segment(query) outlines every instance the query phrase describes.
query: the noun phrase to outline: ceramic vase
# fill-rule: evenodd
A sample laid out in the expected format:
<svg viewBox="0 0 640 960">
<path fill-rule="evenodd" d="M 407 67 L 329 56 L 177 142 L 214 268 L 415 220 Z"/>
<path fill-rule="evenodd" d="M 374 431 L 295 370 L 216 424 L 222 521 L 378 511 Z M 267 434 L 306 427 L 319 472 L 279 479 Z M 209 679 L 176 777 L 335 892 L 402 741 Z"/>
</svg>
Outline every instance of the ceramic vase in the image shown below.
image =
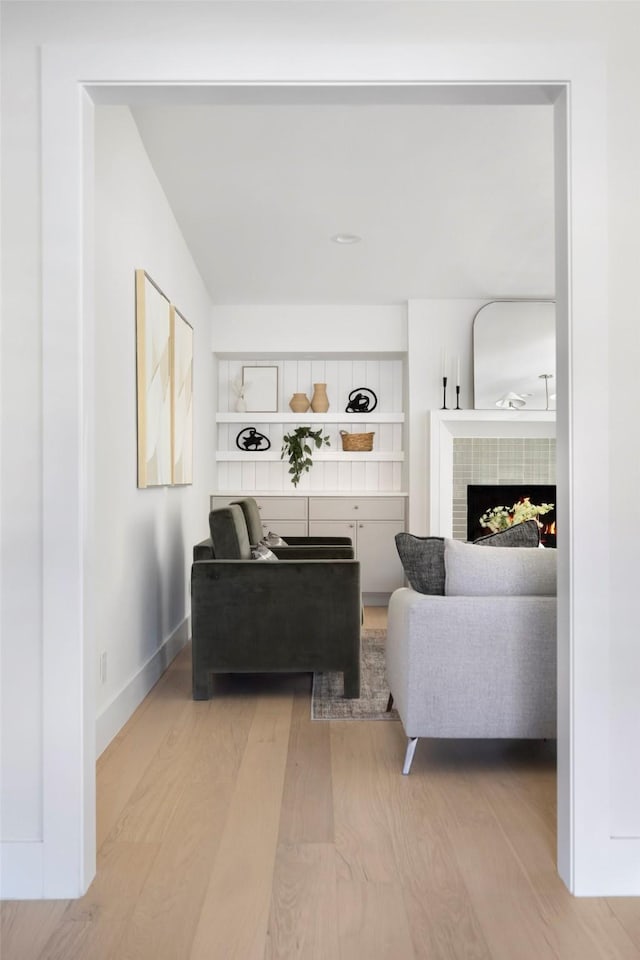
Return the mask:
<svg viewBox="0 0 640 960">
<path fill-rule="evenodd" d="M 329 408 L 329 402 L 326 390 L 326 383 L 314 383 L 314 390 L 311 401 L 311 408 L 314 412 L 319 413 L 326 412 Z"/>
<path fill-rule="evenodd" d="M 307 396 L 304 392 L 295 392 L 292 396 L 289 402 L 290 409 L 295 413 L 303 413 L 309 410 L 310 402 Z"/>
</svg>

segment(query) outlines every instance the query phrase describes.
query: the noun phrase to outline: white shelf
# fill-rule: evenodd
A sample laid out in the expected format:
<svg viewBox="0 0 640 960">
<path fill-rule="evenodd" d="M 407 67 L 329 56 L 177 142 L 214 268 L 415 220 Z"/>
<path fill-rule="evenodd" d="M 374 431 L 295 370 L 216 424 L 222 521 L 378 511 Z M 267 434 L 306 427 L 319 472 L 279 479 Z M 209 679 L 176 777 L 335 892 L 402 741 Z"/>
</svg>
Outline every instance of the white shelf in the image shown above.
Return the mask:
<svg viewBox="0 0 640 960">
<path fill-rule="evenodd" d="M 290 412 L 245 412 L 241 413 L 233 412 L 217 413 L 215 422 L 222 423 L 291 423 L 310 424 L 317 423 L 321 425 L 327 423 L 359 423 L 363 425 L 370 423 L 403 423 L 405 419 L 404 413 L 379 413 L 375 410 L 370 413 L 363 414 L 323 412 L 319 413 L 308 412 L 301 414 Z"/>
<path fill-rule="evenodd" d="M 358 451 L 324 452 L 312 453 L 313 461 L 368 461 L 400 462 L 404 461 L 404 452 L 378 451 L 373 450 L 364 452 Z M 262 452 L 234 450 L 236 451 L 217 451 L 215 460 L 229 462 L 233 461 L 256 462 L 264 461 L 271 462 L 281 461 L 280 452 L 272 450 Z M 287 464 L 289 459 L 283 459 L 283 463 Z"/>
</svg>

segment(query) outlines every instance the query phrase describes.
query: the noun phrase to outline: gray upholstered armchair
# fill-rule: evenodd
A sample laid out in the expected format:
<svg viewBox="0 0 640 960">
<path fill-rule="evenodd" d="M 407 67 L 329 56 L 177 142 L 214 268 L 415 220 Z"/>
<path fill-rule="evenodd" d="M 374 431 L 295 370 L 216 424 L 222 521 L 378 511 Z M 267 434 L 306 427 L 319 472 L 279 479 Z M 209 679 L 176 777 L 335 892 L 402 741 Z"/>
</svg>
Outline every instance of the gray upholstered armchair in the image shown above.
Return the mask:
<svg viewBox="0 0 640 960">
<path fill-rule="evenodd" d="M 556 737 L 556 550 L 504 549 L 445 540 L 443 544 L 442 596 L 402 587 L 389 600 L 386 667 L 390 690 L 408 739 L 403 774 L 409 774 L 418 738 L 551 738 Z M 415 565 L 411 572 L 415 582 Z"/>
<path fill-rule="evenodd" d="M 209 699 L 211 675 L 215 673 L 343 671 L 345 697 L 358 697 L 360 689 L 360 568 L 349 546 L 335 547 L 344 558 L 328 557 L 325 550 L 314 558 L 312 547 L 290 548 L 286 558 L 270 562 L 253 559 L 244 515 L 240 505 L 233 505 L 210 512 L 210 527 L 215 558 L 193 562 L 191 579 L 193 699 Z"/>
</svg>

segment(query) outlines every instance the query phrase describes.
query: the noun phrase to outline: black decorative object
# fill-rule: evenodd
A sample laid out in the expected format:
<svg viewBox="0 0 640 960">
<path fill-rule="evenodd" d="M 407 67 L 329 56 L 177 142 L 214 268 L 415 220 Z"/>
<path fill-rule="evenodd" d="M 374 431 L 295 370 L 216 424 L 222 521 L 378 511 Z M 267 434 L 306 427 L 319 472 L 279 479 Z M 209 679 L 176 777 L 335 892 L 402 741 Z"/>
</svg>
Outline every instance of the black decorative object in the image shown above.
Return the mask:
<svg viewBox="0 0 640 960">
<path fill-rule="evenodd" d="M 440 408 L 443 410 L 447 410 L 446 399 L 447 377 L 443 375 L 442 379 L 443 391 L 443 406 Z"/>
<path fill-rule="evenodd" d="M 263 452 L 269 450 L 271 446 L 270 440 L 264 435 L 258 432 L 255 427 L 248 427 L 240 431 L 236 438 L 236 446 L 243 451 L 248 451 Z"/>
<path fill-rule="evenodd" d="M 377 405 L 377 397 L 374 391 L 369 388 L 364 387 L 360 388 L 356 388 L 349 393 L 349 401 L 344 412 L 351 413 L 368 413 L 374 410 Z"/>
<path fill-rule="evenodd" d="M 457 410 L 461 410 L 460 403 L 459 404 L 460 396 L 460 385 L 458 384 L 455 389 L 456 391 L 456 405 L 455 409 Z"/>
</svg>

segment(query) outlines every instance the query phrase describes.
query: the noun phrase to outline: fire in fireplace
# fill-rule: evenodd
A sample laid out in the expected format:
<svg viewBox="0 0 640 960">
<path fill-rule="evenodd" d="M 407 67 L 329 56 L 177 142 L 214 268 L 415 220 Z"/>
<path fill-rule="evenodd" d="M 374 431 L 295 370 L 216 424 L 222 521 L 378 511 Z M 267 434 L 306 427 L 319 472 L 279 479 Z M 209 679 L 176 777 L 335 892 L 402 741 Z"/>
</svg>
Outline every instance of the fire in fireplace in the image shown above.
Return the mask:
<svg viewBox="0 0 640 960">
<path fill-rule="evenodd" d="M 537 512 L 531 507 L 541 508 L 535 518 L 540 526 L 541 542 L 545 547 L 556 547 L 556 486 L 551 484 L 520 484 L 485 485 L 471 484 L 467 487 L 467 540 L 473 540 L 509 525 L 511 520 L 520 517 L 524 519 Z M 480 519 L 484 518 L 484 526 Z"/>
</svg>

